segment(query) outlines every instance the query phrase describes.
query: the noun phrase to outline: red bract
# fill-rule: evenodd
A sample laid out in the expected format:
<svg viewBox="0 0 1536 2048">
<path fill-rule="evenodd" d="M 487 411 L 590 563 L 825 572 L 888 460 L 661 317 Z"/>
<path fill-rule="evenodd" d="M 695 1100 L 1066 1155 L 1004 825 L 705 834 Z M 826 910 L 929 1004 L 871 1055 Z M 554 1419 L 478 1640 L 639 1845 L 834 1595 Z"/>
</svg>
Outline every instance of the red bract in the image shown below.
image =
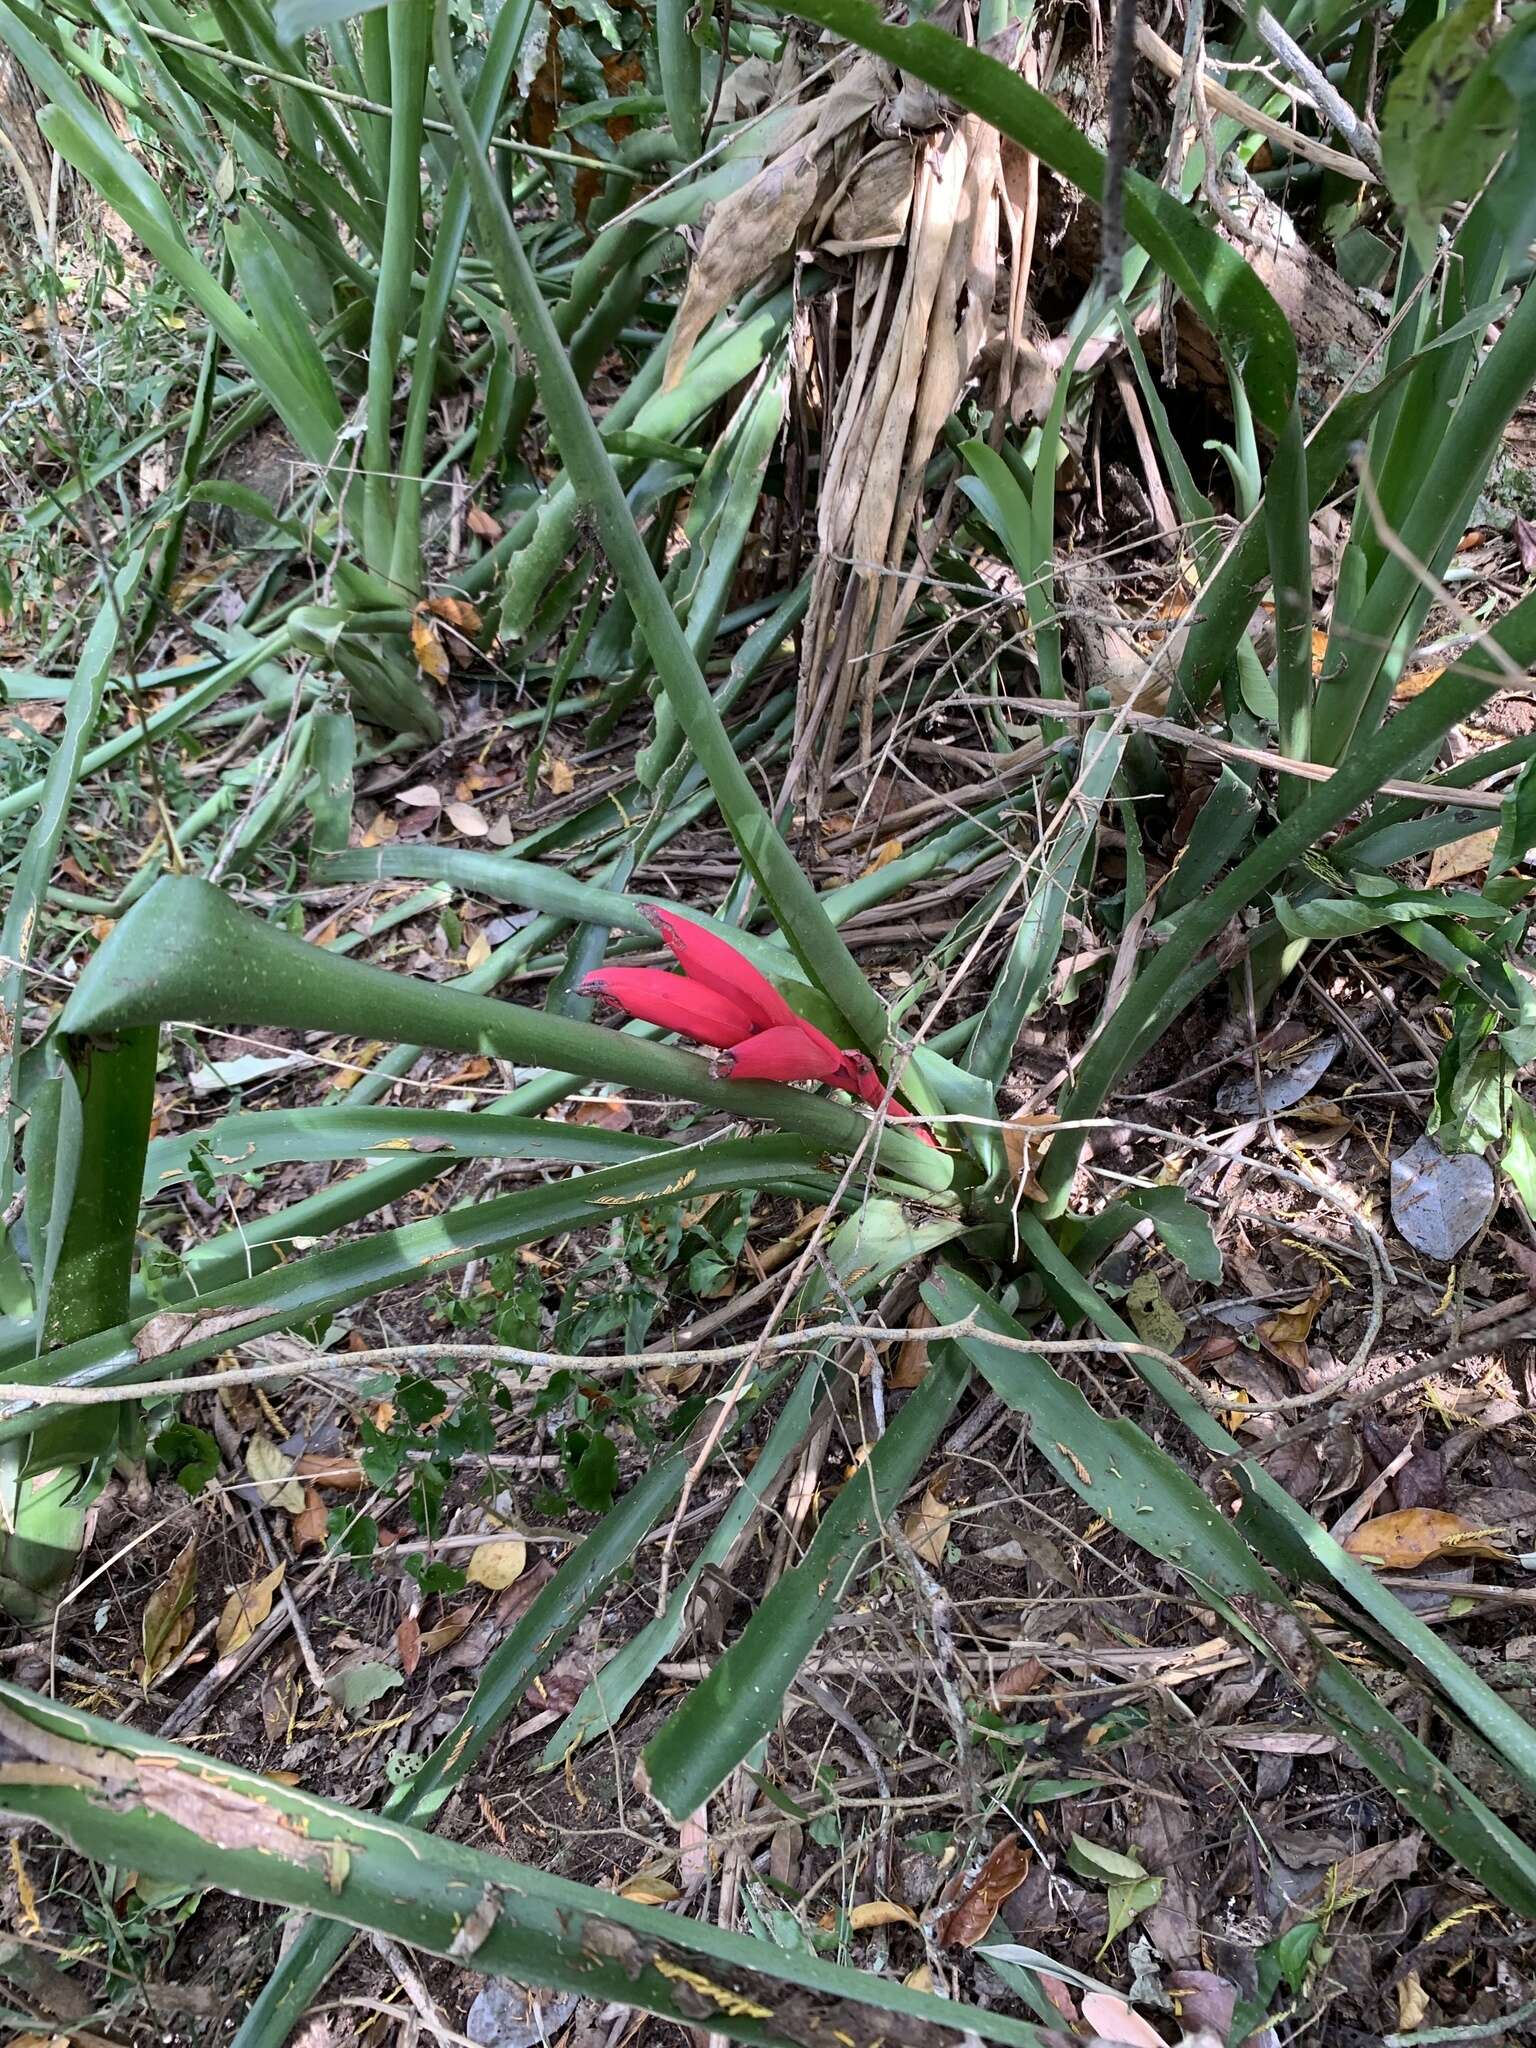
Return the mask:
<svg viewBox="0 0 1536 2048">
<path fill-rule="evenodd" d="M 628 1015 L 715 1047 L 731 1047 L 750 1035 L 754 1024 L 745 1009 L 717 992 L 686 977 L 655 968 L 602 968 L 585 976 L 582 989 L 602 996 Z"/>
<path fill-rule="evenodd" d="M 742 1080 L 772 1080 L 776 1081 L 813 1080 L 841 1085 L 842 1054 L 828 1041 L 818 1044 L 823 1034 L 811 1035 L 802 1024 L 777 1026 L 758 1033 L 719 1054 L 711 1066 L 718 1077 Z"/>
<path fill-rule="evenodd" d="M 730 944 L 704 928 L 659 907 L 647 905 L 643 914 L 656 928 L 682 970 L 603 968 L 585 976 L 582 989 L 602 996 L 630 1016 L 720 1049 L 712 1067 L 717 1077 L 744 1080 L 813 1081 L 839 1087 L 905 1123 L 913 1120 L 893 1103 L 872 1062 L 859 1050 L 840 1050 L 829 1037 L 794 1011 L 778 989 Z M 916 1134 L 933 1143 L 919 1125 Z"/>
<path fill-rule="evenodd" d="M 803 1024 L 776 987 L 727 942 L 703 928 L 658 907 L 646 905 L 642 913 L 657 930 L 685 976 L 727 998 L 747 1011 L 755 1031 Z"/>
</svg>

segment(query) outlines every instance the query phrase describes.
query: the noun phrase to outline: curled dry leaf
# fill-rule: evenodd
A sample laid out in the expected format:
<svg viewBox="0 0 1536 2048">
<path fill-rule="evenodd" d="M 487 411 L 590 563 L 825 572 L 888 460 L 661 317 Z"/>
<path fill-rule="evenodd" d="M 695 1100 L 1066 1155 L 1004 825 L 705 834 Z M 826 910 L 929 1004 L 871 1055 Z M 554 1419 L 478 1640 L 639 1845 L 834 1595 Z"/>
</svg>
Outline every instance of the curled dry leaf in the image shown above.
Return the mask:
<svg viewBox="0 0 1536 2048">
<path fill-rule="evenodd" d="M 681 1896 L 679 1888 L 668 1879 L 658 1874 L 642 1871 L 626 1881 L 621 1887 L 619 1895 L 632 1902 L 656 1906 L 666 1905 Z"/>
<path fill-rule="evenodd" d="M 466 524 L 472 534 L 493 544 L 501 539 L 503 532 L 501 524 L 489 511 L 478 505 L 471 505 L 466 515 Z"/>
<path fill-rule="evenodd" d="M 1030 1868 L 1030 1854 L 1021 1836 L 1008 1835 L 993 1848 L 963 1895 L 938 1923 L 935 1939 L 943 1946 L 972 1947 L 988 1934 L 1001 1904 L 1021 1885 Z"/>
<path fill-rule="evenodd" d="M 1503 1560 L 1510 1554 L 1489 1540 L 1492 1533 L 1449 1511 L 1409 1508 L 1378 1516 L 1360 1525 L 1347 1536 L 1344 1547 L 1353 1555 L 1384 1569 L 1408 1570 L 1437 1559 L 1475 1557 Z"/>
<path fill-rule="evenodd" d="M 418 669 L 432 680 L 440 684 L 446 683 L 450 673 L 449 658 L 434 621 L 424 607 L 419 607 L 412 616 L 410 638 Z"/>
<path fill-rule="evenodd" d="M 575 784 L 575 772 L 570 762 L 556 755 L 546 754 L 540 764 L 539 777 L 546 785 L 551 795 L 559 797 L 570 793 Z"/>
<path fill-rule="evenodd" d="M 357 1460 L 332 1453 L 310 1452 L 301 1455 L 293 1465 L 294 1476 L 309 1488 L 321 1488 L 338 1491 L 352 1492 L 361 1491 L 365 1477 Z"/>
<path fill-rule="evenodd" d="M 927 1564 L 936 1569 L 942 1566 L 950 1531 L 953 1510 L 942 1499 L 943 1474 L 939 1474 L 926 1490 L 918 1504 L 904 1519 L 903 1532 L 916 1554 Z"/>
<path fill-rule="evenodd" d="M 141 1623 L 142 1658 L 139 1665 L 144 1686 L 147 1691 L 190 1638 L 194 1624 L 193 1601 L 195 1597 L 198 1541 L 194 1535 L 177 1555 L 162 1580 L 146 1602 Z"/>
<path fill-rule="evenodd" d="M 419 1664 L 422 1652 L 422 1634 L 418 1618 L 414 1615 L 407 1615 L 397 1626 L 395 1633 L 395 1643 L 403 1674 L 408 1678 L 413 1675 Z"/>
<path fill-rule="evenodd" d="M 290 1535 L 296 1551 L 301 1554 L 312 1549 L 324 1549 L 328 1535 L 328 1511 L 320 1494 L 312 1485 L 304 1491 L 302 1510 L 293 1517 L 290 1526 Z"/>
<path fill-rule="evenodd" d="M 1043 1193 L 1038 1180 L 1038 1172 L 1050 1147 L 1052 1130 L 1060 1120 L 1051 1112 L 1020 1112 L 1003 1125 L 1002 1136 L 1009 1172 L 1027 1200 L 1041 1199 Z"/>
<path fill-rule="evenodd" d="M 862 1932 L 892 1925 L 917 1926 L 917 1916 L 907 1907 L 892 1900 L 871 1900 L 854 1905 L 850 1910 L 849 1921 L 852 1932 Z"/>
<path fill-rule="evenodd" d="M 237 1587 L 230 1593 L 221 1612 L 215 1635 L 216 1650 L 220 1657 L 227 1656 L 242 1647 L 270 1615 L 275 1595 L 285 1576 L 285 1566 L 280 1563 L 268 1572 Z"/>
<path fill-rule="evenodd" d="M 1284 1310 L 1258 1326 L 1258 1334 L 1272 1353 L 1299 1375 L 1309 1368 L 1308 1338 L 1316 1317 L 1329 1298 L 1330 1284 L 1325 1274 L 1318 1281 L 1311 1294 L 1300 1304 Z"/>
<path fill-rule="evenodd" d="M 887 1373 L 886 1384 L 888 1389 L 906 1391 L 916 1389 L 929 1369 L 928 1345 L 920 1338 L 909 1338 L 902 1343 L 893 1368 Z M 916 1328 L 932 1327 L 936 1320 L 925 1304 L 919 1302 L 909 1318 L 910 1326 Z"/>
<path fill-rule="evenodd" d="M 474 1619 L 476 1609 L 468 1604 L 452 1610 L 433 1627 L 419 1634 L 419 1650 L 421 1657 L 434 1655 L 450 1647 L 463 1637 Z"/>
<path fill-rule="evenodd" d="M 426 608 L 433 617 L 441 620 L 459 633 L 471 637 L 477 636 L 482 628 L 482 618 L 476 607 L 468 601 L 450 594 L 437 594 L 426 600 Z"/>
<path fill-rule="evenodd" d="M 493 1591 L 500 1591 L 510 1586 L 521 1576 L 527 1562 L 527 1544 L 520 1539 L 508 1538 L 494 1540 L 478 1546 L 472 1554 L 467 1571 L 467 1581 Z"/>
</svg>

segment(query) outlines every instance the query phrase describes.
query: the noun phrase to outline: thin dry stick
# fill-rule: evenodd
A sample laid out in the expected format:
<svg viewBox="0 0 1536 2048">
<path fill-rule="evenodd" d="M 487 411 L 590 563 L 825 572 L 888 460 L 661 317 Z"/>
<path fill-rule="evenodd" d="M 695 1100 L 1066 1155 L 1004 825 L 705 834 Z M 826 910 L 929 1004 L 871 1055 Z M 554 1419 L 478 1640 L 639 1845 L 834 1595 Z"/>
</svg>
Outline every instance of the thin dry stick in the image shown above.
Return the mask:
<svg viewBox="0 0 1536 2048">
<path fill-rule="evenodd" d="M 1368 123 L 1348 104 L 1319 67 L 1315 65 L 1268 8 L 1260 7 L 1255 18 L 1256 33 L 1273 54 L 1304 86 L 1315 108 L 1350 145 L 1355 155 L 1378 183 L 1385 181 L 1378 143 Z"/>
<path fill-rule="evenodd" d="M 1298 132 L 1273 116 L 1257 108 L 1214 79 L 1202 74 L 1201 83 L 1208 106 L 1283 146 L 1292 153 L 1358 183 L 1380 182 L 1380 171 L 1358 157 L 1350 156 Z M 1185 72 L 1184 59 L 1143 22 L 1137 25 L 1136 46 L 1138 52 L 1173 82 L 1181 81 Z"/>
<path fill-rule="evenodd" d="M 1124 176 L 1132 145 L 1131 101 L 1137 38 L 1137 0 L 1114 0 L 1112 57 L 1109 83 L 1108 126 L 1101 214 L 1101 245 L 1099 284 L 1107 302 L 1120 296 L 1125 242 L 1124 215 Z"/>
<path fill-rule="evenodd" d="M 714 1347 L 589 1356 L 536 1351 L 520 1347 L 437 1342 L 411 1343 L 348 1354 L 345 1359 L 311 1358 L 233 1367 L 228 1370 L 132 1383 L 77 1386 L 9 1382 L 0 1387 L 0 1404 L 24 1408 L 34 1401 L 78 1407 L 305 1378 L 344 1382 L 356 1372 L 373 1367 L 434 1359 L 462 1361 L 468 1368 L 503 1363 L 590 1375 L 686 1364 L 752 1363 L 766 1354 L 808 1349 L 823 1341 L 932 1342 L 978 1335 L 998 1348 L 1028 1355 L 1068 1355 L 1084 1353 L 1151 1357 L 1183 1374 L 1179 1361 L 1152 1345 L 1095 1338 L 1034 1341 L 991 1331 L 969 1316 L 949 1324 L 889 1327 L 877 1322 L 831 1322 L 783 1333 L 767 1330 L 749 1341 Z M 798 1271 L 789 1284 L 790 1291 L 800 1283 Z"/>
</svg>

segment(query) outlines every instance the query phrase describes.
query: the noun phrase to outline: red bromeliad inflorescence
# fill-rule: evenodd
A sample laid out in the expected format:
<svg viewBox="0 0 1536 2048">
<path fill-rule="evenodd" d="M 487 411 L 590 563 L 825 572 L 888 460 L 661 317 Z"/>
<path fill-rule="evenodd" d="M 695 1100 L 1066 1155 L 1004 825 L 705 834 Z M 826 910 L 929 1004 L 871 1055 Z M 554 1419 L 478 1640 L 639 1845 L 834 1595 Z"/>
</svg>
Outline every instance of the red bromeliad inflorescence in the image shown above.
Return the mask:
<svg viewBox="0 0 1536 2048">
<path fill-rule="evenodd" d="M 643 914 L 656 927 L 682 972 L 653 968 L 601 968 L 583 977 L 582 990 L 603 997 L 624 1014 L 717 1049 L 711 1068 L 717 1078 L 819 1082 L 842 1089 L 906 1122 L 912 1119 L 892 1102 L 871 1061 L 860 1051 L 839 1049 L 830 1038 L 795 1012 L 777 989 L 732 946 L 704 928 L 656 907 L 646 906 Z"/>
</svg>

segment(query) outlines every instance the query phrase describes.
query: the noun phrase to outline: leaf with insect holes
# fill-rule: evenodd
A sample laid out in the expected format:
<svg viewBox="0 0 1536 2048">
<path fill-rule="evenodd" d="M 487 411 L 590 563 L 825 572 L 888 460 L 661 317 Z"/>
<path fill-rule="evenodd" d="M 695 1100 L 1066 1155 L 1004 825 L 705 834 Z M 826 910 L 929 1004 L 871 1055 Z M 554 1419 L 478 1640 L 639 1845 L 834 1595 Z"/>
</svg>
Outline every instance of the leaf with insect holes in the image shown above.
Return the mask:
<svg viewBox="0 0 1536 2048">
<path fill-rule="evenodd" d="M 1140 1274 L 1127 1292 L 1126 1303 L 1127 1313 L 1140 1341 L 1169 1353 L 1175 1352 L 1184 1339 L 1186 1328 L 1184 1321 L 1166 1299 L 1156 1274 L 1149 1269 Z"/>
<path fill-rule="evenodd" d="M 1415 1508 L 1386 1513 L 1361 1524 L 1348 1535 L 1344 1546 L 1351 1554 L 1382 1569 L 1409 1570 L 1428 1562 L 1448 1558 L 1478 1557 L 1506 1561 L 1510 1553 L 1489 1541 L 1490 1533 L 1453 1512 Z"/>
<path fill-rule="evenodd" d="M 146 1602 L 141 1620 L 142 1678 L 146 1691 L 150 1688 L 190 1638 L 194 1624 L 193 1604 L 196 1587 L 198 1540 L 194 1535 L 175 1557 L 162 1580 Z"/>
<path fill-rule="evenodd" d="M 243 1646 L 270 1615 L 275 1595 L 285 1575 L 285 1565 L 280 1563 L 267 1573 L 234 1589 L 222 1609 L 216 1632 L 215 1643 L 218 1656 L 224 1657 Z"/>
<path fill-rule="evenodd" d="M 264 1434 L 259 1433 L 252 1437 L 246 1452 L 246 1469 L 253 1486 L 252 1490 L 259 1505 L 293 1514 L 301 1513 L 305 1506 L 305 1488 L 294 1476 L 294 1461 L 284 1453 Z"/>
<path fill-rule="evenodd" d="M 490 1541 L 479 1546 L 473 1551 L 467 1570 L 467 1582 L 494 1591 L 503 1591 L 521 1576 L 527 1561 L 527 1545 L 520 1539 L 507 1538 Z"/>
</svg>

